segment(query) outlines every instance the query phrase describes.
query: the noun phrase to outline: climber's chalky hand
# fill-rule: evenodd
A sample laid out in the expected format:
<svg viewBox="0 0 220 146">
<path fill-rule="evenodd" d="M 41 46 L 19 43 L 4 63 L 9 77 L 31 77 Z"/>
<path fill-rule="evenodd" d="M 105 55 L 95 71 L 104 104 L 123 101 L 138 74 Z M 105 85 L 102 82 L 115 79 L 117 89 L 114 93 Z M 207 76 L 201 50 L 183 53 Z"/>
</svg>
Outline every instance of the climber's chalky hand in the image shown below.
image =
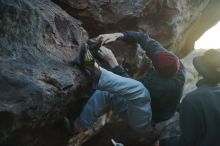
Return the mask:
<svg viewBox="0 0 220 146">
<path fill-rule="evenodd" d="M 113 42 L 117 40 L 119 38 L 124 36 L 123 33 L 113 33 L 109 34 L 102 34 L 97 37 L 97 40 L 101 40 L 102 41 L 102 45 L 107 44 L 111 42 Z"/>
</svg>

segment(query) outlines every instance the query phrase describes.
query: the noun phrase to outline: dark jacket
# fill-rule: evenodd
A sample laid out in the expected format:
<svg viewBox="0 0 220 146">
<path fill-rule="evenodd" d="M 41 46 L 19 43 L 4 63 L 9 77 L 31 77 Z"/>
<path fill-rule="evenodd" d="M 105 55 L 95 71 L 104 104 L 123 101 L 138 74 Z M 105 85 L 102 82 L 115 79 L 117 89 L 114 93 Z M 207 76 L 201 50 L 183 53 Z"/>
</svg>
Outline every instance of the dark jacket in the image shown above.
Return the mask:
<svg viewBox="0 0 220 146">
<path fill-rule="evenodd" d="M 180 106 L 180 125 L 182 133 L 179 139 L 178 144 L 175 144 L 175 146 L 218 146 L 220 145 L 220 84 L 214 84 L 216 85 L 208 84 L 203 80 L 202 80 L 197 83 L 198 89 L 188 94 L 183 100 Z"/>
<path fill-rule="evenodd" d="M 169 52 L 158 43 L 158 42 L 151 38 L 146 34 L 138 32 L 126 32 L 125 31 L 123 40 L 138 43 L 140 44 L 142 48 L 146 51 L 146 54 L 152 61 L 153 66 L 144 77 L 140 79 L 140 80 L 149 91 L 151 96 L 152 117 L 154 122 L 160 122 L 166 120 L 168 120 L 173 115 L 176 110 L 177 106 L 178 105 L 182 94 L 183 88 L 185 81 L 185 69 L 182 63 L 180 61 L 180 67 L 177 72 L 177 73 L 173 75 L 170 77 L 164 77 L 158 70 L 154 69 L 157 68 L 157 64 L 156 60 L 157 54 L 161 53 L 162 52 L 168 53 L 174 57 L 178 59 L 175 55 Z M 122 76 L 128 76 L 126 72 L 123 68 L 118 66 L 112 70 L 113 72 Z"/>
</svg>

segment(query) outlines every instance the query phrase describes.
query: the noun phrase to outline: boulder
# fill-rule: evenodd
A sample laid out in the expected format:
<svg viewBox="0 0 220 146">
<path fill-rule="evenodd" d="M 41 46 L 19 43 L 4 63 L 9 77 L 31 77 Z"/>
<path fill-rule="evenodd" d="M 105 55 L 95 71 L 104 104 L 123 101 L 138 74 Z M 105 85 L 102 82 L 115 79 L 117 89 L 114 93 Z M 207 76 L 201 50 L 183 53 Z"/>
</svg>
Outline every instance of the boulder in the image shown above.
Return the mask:
<svg viewBox="0 0 220 146">
<path fill-rule="evenodd" d="M 80 112 L 91 90 L 91 87 L 85 77 L 83 72 L 73 65 L 73 61 L 79 53 L 79 44 L 88 40 L 88 35 L 82 26 L 80 21 L 70 16 L 54 3 L 48 0 L 36 1 L 38 0 L 0 0 L 0 95 L 0 144 L 12 146 L 39 146 L 48 145 L 59 146 L 64 145 L 68 140 L 68 136 L 63 125 L 63 118 L 66 116 L 76 118 Z M 128 58 L 134 58 L 136 51 L 136 45 L 130 45 L 131 48 L 129 52 L 124 50 L 130 46 L 121 41 L 109 45 L 113 50 L 117 57 L 120 63 L 135 65 L 135 61 Z"/>
<path fill-rule="evenodd" d="M 203 55 L 205 51 L 208 51 L 205 49 L 199 49 L 192 51 L 192 52 L 182 59 L 182 63 L 184 64 L 186 71 L 186 78 L 185 87 L 183 93 L 183 97 L 184 97 L 189 93 L 197 88 L 196 85 L 196 84 L 201 78 L 196 70 L 193 64 L 193 58 L 197 56 L 201 56 Z"/>
<path fill-rule="evenodd" d="M 186 55 L 193 50 L 195 41 L 208 29 L 217 23 L 220 19 L 220 10 L 219 8 L 220 4 L 220 0 L 195 0 L 187 1 L 165 0 L 52 0 L 58 4 L 71 15 L 75 17 L 80 19 L 83 23 L 84 28 L 86 29 L 91 36 L 95 36 L 101 33 L 115 32 L 119 31 L 134 30 L 145 32 L 150 34 L 154 38 L 158 40 L 161 43 L 167 48 L 171 50 L 181 57 Z"/>
<path fill-rule="evenodd" d="M 80 89 L 87 86 L 86 80 L 78 68 L 73 66 L 72 61 L 79 53 L 78 45 L 88 38 L 87 32 L 82 28 L 80 22 L 69 15 L 54 3 L 48 0 L 0 0 L 0 141 L 8 140 L 5 145 L 17 145 L 30 146 L 30 140 L 34 146 L 39 132 L 43 133 L 43 129 L 62 119 L 67 114 L 71 107 L 73 113 L 78 110 L 76 100 L 84 94 Z"/>
<path fill-rule="evenodd" d="M 198 0 L 186 1 L 164 0 L 59 0 L 29 0 L 0 0 L 0 145 L 9 146 L 66 146 L 70 137 L 66 132 L 63 125 L 63 116 L 77 117 L 88 98 L 91 93 L 91 87 L 84 74 L 78 67 L 74 66 L 72 62 L 79 53 L 79 47 L 80 43 L 84 42 L 89 38 L 94 37 L 101 33 L 105 33 L 119 31 L 134 30 L 148 33 L 160 42 L 167 48 L 171 50 L 181 57 L 187 55 L 193 48 L 194 43 L 205 31 L 216 23 L 220 18 L 219 8 L 220 4 L 220 0 Z M 145 72 L 140 70 L 139 61 L 136 54 L 136 46 L 119 41 L 108 46 L 112 49 L 120 63 L 126 66 L 131 76 L 137 77 Z M 102 132 L 108 135 L 108 129 L 117 129 L 117 123 L 112 122 L 113 126 L 107 127 Z M 104 144 L 96 139 L 91 142 L 101 145 Z"/>
</svg>

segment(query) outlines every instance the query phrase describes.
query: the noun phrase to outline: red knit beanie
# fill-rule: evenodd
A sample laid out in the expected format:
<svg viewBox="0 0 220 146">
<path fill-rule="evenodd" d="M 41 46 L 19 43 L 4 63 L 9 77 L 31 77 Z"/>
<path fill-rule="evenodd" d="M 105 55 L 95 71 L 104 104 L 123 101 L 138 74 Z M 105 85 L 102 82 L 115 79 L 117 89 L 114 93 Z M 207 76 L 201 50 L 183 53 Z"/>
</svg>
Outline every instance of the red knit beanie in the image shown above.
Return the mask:
<svg viewBox="0 0 220 146">
<path fill-rule="evenodd" d="M 161 75 L 168 77 L 172 76 L 178 71 L 180 66 L 180 62 L 178 58 L 174 55 L 170 53 L 166 52 L 160 52 L 156 57 L 156 64 L 157 62 L 156 68 Z"/>
</svg>

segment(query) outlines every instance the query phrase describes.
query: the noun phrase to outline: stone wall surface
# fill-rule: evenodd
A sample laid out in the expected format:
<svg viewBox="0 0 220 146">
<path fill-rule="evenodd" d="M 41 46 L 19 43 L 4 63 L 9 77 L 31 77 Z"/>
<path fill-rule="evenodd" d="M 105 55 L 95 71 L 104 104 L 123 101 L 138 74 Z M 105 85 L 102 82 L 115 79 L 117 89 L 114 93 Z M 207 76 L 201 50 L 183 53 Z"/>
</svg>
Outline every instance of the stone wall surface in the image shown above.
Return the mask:
<svg viewBox="0 0 220 146">
<path fill-rule="evenodd" d="M 182 57 L 186 55 L 193 50 L 194 42 L 209 28 L 218 22 L 220 18 L 219 8 L 220 4 L 220 1 L 216 0 L 179 0 L 181 1 L 173 0 L 52 0 L 58 4 L 71 15 L 81 20 L 85 29 L 86 29 L 91 36 L 95 36 L 101 33 L 122 31 L 131 30 L 135 30 L 145 32 L 149 34 L 154 38 L 158 40 L 167 48 L 175 52 Z"/>
<path fill-rule="evenodd" d="M 36 129 L 40 127 L 46 127 L 52 123 L 61 119 L 64 114 L 69 110 L 68 105 L 72 104 L 73 106 L 81 87 L 86 85 L 83 80 L 83 77 L 78 69 L 73 67 L 72 61 L 78 53 L 78 44 L 88 39 L 87 32 L 81 26 L 80 22 L 69 15 L 54 3 L 48 0 L 0 0 L 0 130 L 0 140 L 9 139 L 9 145 L 12 145 L 14 138 L 20 139 L 17 144 L 24 145 L 30 145 L 30 140 L 34 144 L 36 139 L 31 136 L 34 132 L 30 133 L 29 129 Z"/>
<path fill-rule="evenodd" d="M 220 4 L 220 0 L 183 0 L 179 1 L 173 0 L 51 0 L 0 0 L 0 145 L 9 146 L 66 146 L 69 137 L 62 124 L 63 116 L 75 117 L 78 115 L 91 91 L 91 87 L 83 72 L 78 67 L 74 66 L 72 62 L 79 53 L 79 44 L 86 41 L 89 37 L 94 37 L 101 33 L 131 30 L 146 32 L 163 44 L 166 48 L 174 52 L 181 57 L 186 55 L 193 50 L 194 43 L 205 31 L 216 23 L 220 18 L 219 8 Z M 137 63 L 135 50 L 125 51 L 124 43 L 117 42 L 111 46 L 120 63 L 125 62 L 133 75 L 137 67 L 133 65 Z"/>
</svg>

